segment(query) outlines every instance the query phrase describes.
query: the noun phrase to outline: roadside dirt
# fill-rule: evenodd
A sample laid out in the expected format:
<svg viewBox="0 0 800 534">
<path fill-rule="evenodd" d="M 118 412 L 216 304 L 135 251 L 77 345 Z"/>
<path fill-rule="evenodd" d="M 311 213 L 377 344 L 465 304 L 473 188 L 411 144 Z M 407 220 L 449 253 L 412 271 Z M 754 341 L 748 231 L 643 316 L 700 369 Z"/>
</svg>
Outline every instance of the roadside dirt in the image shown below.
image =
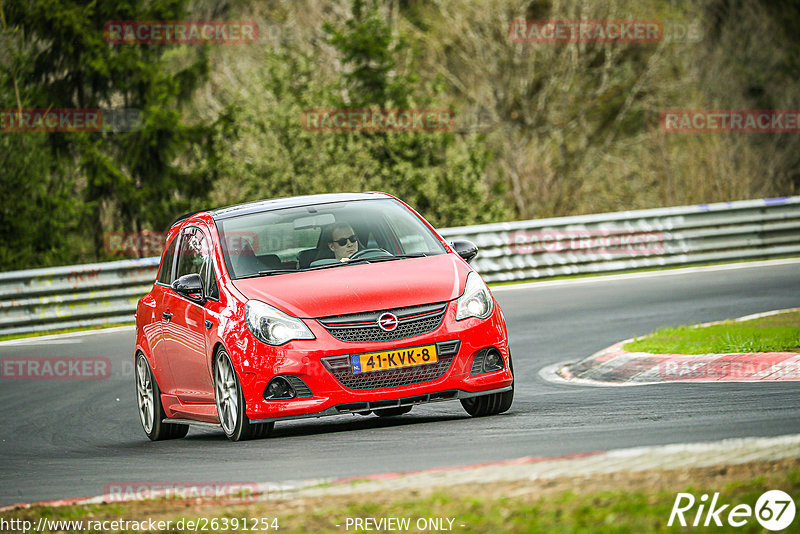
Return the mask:
<svg viewBox="0 0 800 534">
<path fill-rule="evenodd" d="M 83 519 L 112 519 L 116 518 L 137 519 L 147 517 L 157 519 L 173 519 L 179 517 L 267 517 L 283 519 L 292 516 L 303 516 L 324 509 L 341 509 L 353 505 L 390 505 L 395 502 L 423 500 L 442 494 L 453 500 L 480 498 L 491 501 L 506 498 L 518 499 L 522 502 L 530 502 L 567 492 L 582 494 L 615 490 L 639 491 L 652 495 L 662 492 L 675 492 L 692 488 L 699 490 L 723 491 L 726 485 L 761 477 L 768 486 L 771 480 L 785 479 L 787 473 L 800 470 L 800 457 L 773 461 L 759 461 L 714 467 L 659 469 L 634 472 L 620 471 L 608 474 L 596 474 L 588 476 L 571 476 L 479 484 L 444 485 L 446 484 L 414 489 L 359 492 L 359 482 L 348 484 L 352 492 L 345 495 L 329 495 L 248 502 L 217 502 L 200 499 L 183 501 L 171 500 L 136 502 L 94 507 Z M 15 516 L 22 517 L 43 512 L 35 509 L 12 511 Z"/>
</svg>

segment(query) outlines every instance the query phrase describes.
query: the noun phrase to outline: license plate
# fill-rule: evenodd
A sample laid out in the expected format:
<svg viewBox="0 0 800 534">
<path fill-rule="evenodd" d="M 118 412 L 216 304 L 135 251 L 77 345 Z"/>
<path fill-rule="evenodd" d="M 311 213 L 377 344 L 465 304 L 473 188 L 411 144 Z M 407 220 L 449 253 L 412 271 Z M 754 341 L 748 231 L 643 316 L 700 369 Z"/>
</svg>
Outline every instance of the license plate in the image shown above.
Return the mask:
<svg viewBox="0 0 800 534">
<path fill-rule="evenodd" d="M 352 368 L 354 373 L 360 373 L 437 363 L 438 359 L 435 345 L 427 345 L 423 346 L 406 348 L 356 355 L 352 355 Z"/>
</svg>

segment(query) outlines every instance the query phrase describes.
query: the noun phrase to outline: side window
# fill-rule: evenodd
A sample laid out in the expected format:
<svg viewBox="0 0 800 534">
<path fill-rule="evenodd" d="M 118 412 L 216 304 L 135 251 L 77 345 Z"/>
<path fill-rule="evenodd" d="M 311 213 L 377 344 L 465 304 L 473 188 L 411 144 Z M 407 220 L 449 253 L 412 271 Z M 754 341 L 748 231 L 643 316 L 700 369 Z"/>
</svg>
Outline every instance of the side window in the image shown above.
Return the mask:
<svg viewBox="0 0 800 534">
<path fill-rule="evenodd" d="M 207 242 L 202 232 L 198 228 L 190 227 L 183 231 L 177 258 L 178 263 L 177 267 L 176 278 L 180 277 L 187 274 L 200 274 L 201 276 L 205 274 L 205 266 L 210 260 Z"/>
<path fill-rule="evenodd" d="M 183 232 L 178 254 L 177 277 L 189 274 L 199 274 L 204 285 L 208 298 L 219 299 L 219 290 L 210 253 L 209 242 L 201 230 L 195 227 L 189 227 Z"/>
<path fill-rule="evenodd" d="M 210 259 L 204 263 L 203 270 L 201 274 L 201 278 L 203 281 L 207 297 L 215 300 L 219 300 L 219 291 L 215 272 L 213 267 L 214 263 Z"/>
<path fill-rule="evenodd" d="M 176 244 L 179 240 L 179 236 L 175 236 L 169 245 L 163 258 L 161 268 L 159 272 L 158 283 L 170 285 L 172 281 L 172 269 L 174 260 Z"/>
</svg>

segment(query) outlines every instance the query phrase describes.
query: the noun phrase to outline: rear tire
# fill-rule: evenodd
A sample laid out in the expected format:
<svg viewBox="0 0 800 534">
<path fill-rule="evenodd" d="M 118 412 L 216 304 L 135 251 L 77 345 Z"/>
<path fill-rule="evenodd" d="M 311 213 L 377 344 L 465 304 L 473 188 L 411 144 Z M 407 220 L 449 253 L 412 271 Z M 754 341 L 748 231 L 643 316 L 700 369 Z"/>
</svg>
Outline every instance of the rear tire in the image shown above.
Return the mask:
<svg viewBox="0 0 800 534">
<path fill-rule="evenodd" d="M 217 353 L 214 360 L 214 384 L 215 398 L 218 414 L 223 431 L 231 441 L 240 441 L 263 438 L 268 436 L 274 428 L 274 422 L 257 424 L 251 423 L 246 414 L 246 405 L 240 384 L 229 356 L 223 347 Z"/>
<path fill-rule="evenodd" d="M 399 407 L 387 408 L 374 411 L 375 415 L 382 418 L 399 416 L 407 413 L 411 411 L 412 406 L 401 406 Z"/>
<path fill-rule="evenodd" d="M 143 353 L 139 353 L 136 362 L 136 383 L 138 410 L 143 429 L 150 440 L 155 441 L 185 437 L 189 429 L 188 425 L 162 422 L 166 417 L 160 398 L 160 389 L 150 367 L 149 363 Z"/>
</svg>

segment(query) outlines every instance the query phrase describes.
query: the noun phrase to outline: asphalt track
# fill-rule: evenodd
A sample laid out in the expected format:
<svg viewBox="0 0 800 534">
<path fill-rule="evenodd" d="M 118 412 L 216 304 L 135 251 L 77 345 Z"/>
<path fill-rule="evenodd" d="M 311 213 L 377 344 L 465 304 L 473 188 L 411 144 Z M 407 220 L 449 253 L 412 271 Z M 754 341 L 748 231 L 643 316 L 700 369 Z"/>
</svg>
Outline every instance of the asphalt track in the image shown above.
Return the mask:
<svg viewBox="0 0 800 534">
<path fill-rule="evenodd" d="M 0 504 L 100 495 L 108 485 L 130 482 L 263 482 L 351 476 L 469 464 L 528 456 L 549 456 L 636 446 L 709 441 L 730 437 L 767 436 L 800 433 L 800 383 L 665 384 L 630 388 L 597 388 L 547 382 L 539 377 L 539 369 L 558 362 L 576 361 L 619 340 L 646 333 L 660 326 L 705 322 L 800 305 L 800 262 L 777 264 L 755 264 L 704 271 L 654 273 L 629 278 L 593 279 L 505 287 L 495 292 L 507 318 L 517 379 L 515 403 L 507 414 L 471 420 L 457 401 L 417 407 L 409 414 L 391 421 L 375 417 L 346 416 L 278 423 L 272 438 L 244 443 L 229 443 L 220 430 L 193 428 L 186 439 L 155 443 L 148 441 L 137 419 L 131 361 L 133 329 L 0 345 L 0 356 L 103 356 L 113 360 L 114 376 L 105 380 L 0 380 Z"/>
</svg>

